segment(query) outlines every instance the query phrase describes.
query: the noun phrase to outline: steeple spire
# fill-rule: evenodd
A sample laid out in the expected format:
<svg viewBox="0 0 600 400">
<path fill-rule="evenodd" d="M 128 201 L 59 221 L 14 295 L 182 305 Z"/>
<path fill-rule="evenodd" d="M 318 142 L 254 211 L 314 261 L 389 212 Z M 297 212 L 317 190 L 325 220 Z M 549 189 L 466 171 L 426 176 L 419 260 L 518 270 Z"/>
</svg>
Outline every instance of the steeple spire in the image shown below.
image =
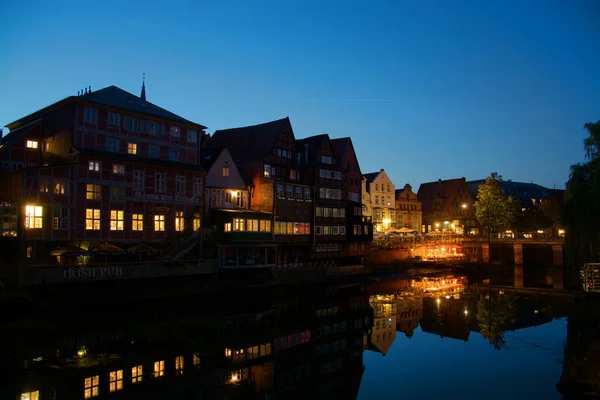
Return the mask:
<svg viewBox="0 0 600 400">
<path fill-rule="evenodd" d="M 143 73 L 143 82 L 141 91 L 141 95 L 140 96 L 142 100 L 146 101 L 145 81 L 145 73 Z"/>
</svg>

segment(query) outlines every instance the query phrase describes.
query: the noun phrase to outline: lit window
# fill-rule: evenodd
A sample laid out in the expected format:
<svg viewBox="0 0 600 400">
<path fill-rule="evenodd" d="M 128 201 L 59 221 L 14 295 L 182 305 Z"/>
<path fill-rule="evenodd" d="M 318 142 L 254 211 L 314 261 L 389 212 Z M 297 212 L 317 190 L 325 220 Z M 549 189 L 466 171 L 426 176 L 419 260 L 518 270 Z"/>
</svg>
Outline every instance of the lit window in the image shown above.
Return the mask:
<svg viewBox="0 0 600 400">
<path fill-rule="evenodd" d="M 176 211 L 175 224 L 175 230 L 179 232 L 182 232 L 184 229 L 184 215 L 183 211 Z"/>
<path fill-rule="evenodd" d="M 201 221 L 200 216 L 198 213 L 194 213 L 193 218 L 193 230 L 196 231 L 201 228 Z"/>
<path fill-rule="evenodd" d="M 231 232 L 232 230 L 232 223 L 225 223 L 224 226 L 224 232 Z"/>
<path fill-rule="evenodd" d="M 162 361 L 158 361 L 154 362 L 154 367 L 153 376 L 155 377 L 159 377 L 164 376 L 164 360 L 160 360 Z"/>
<path fill-rule="evenodd" d="M 40 178 L 40 192 L 47 193 L 50 191 L 49 183 L 47 178 L 42 178 L 44 177 Z"/>
<path fill-rule="evenodd" d="M 86 209 L 86 230 L 99 230 L 100 228 L 100 209 Z"/>
<path fill-rule="evenodd" d="M 113 174 L 122 175 L 126 174 L 125 173 L 125 165 L 122 163 L 114 163 L 113 166 Z"/>
<path fill-rule="evenodd" d="M 233 220 L 233 230 L 236 231 L 245 231 L 245 219 L 237 219 L 237 218 Z"/>
<path fill-rule="evenodd" d="M 198 353 L 194 353 L 193 358 L 193 364 L 195 367 L 199 367 L 200 365 L 200 358 Z"/>
<path fill-rule="evenodd" d="M 110 372 L 109 377 L 110 382 L 109 387 L 110 392 L 113 392 L 118 391 L 123 389 L 123 370 L 118 370 Z"/>
<path fill-rule="evenodd" d="M 232 357 L 232 353 L 231 349 L 225 348 L 225 357 L 230 358 Z"/>
<path fill-rule="evenodd" d="M 86 107 L 84 112 L 85 122 L 90 123 L 96 123 L 97 119 L 97 110 L 94 108 L 92 108 Z"/>
<path fill-rule="evenodd" d="M 100 162 L 98 161 L 90 161 L 89 164 L 89 171 L 99 172 L 100 170 Z"/>
<path fill-rule="evenodd" d="M 141 365 L 136 366 L 132 367 L 132 383 L 137 383 L 142 381 L 143 375 L 143 366 Z"/>
<path fill-rule="evenodd" d="M 98 397 L 99 395 L 99 375 L 98 375 L 90 377 L 84 379 L 84 398 L 87 399 L 94 397 Z"/>
<path fill-rule="evenodd" d="M 161 214 L 158 214 L 154 216 L 154 225 L 155 231 L 164 231 L 165 229 L 165 216 Z"/>
<path fill-rule="evenodd" d="M 43 227 L 43 210 L 42 206 L 26 205 L 25 210 L 25 228 L 38 229 Z"/>
<path fill-rule="evenodd" d="M 39 389 L 38 391 L 26 392 L 21 394 L 21 396 L 20 400 L 39 400 Z"/>
<path fill-rule="evenodd" d="M 260 231 L 263 232 L 271 232 L 271 221 L 269 220 L 261 220 L 260 223 Z"/>
<path fill-rule="evenodd" d="M 184 371 L 184 358 L 183 356 L 179 356 L 175 358 L 175 371 L 176 375 L 182 375 Z"/>
<path fill-rule="evenodd" d="M 224 167 L 223 169 L 222 167 L 222 176 L 227 177 L 229 176 L 229 169 L 228 167 Z"/>
<path fill-rule="evenodd" d="M 60 194 L 62 195 L 67 193 L 68 181 L 65 179 L 55 179 L 54 184 L 54 189 L 53 193 L 56 194 Z"/>
<path fill-rule="evenodd" d="M 179 137 L 180 135 L 180 128 L 176 126 L 171 126 L 170 129 L 170 136 L 173 137 Z"/>
<path fill-rule="evenodd" d="M 120 231 L 122 231 L 124 226 L 123 221 L 124 212 L 121 210 L 111 210 L 111 213 L 110 230 L 115 231 L 115 230 Z"/>
<path fill-rule="evenodd" d="M 120 114 L 117 114 L 109 112 L 108 115 L 108 125 L 117 126 L 121 125 L 120 124 Z"/>
<path fill-rule="evenodd" d="M 28 246 L 26 249 L 26 258 L 28 259 L 32 258 L 33 253 L 33 249 L 32 246 Z"/>
<path fill-rule="evenodd" d="M 133 214 L 132 217 L 132 230 L 135 231 L 143 231 L 143 214 Z"/>
<path fill-rule="evenodd" d="M 258 232 L 259 230 L 259 221 L 254 219 L 248 219 L 247 222 L 247 231 L 250 232 Z"/>
<path fill-rule="evenodd" d="M 137 154 L 137 144 L 135 143 L 128 143 L 128 154 Z"/>
<path fill-rule="evenodd" d="M 269 177 L 273 174 L 270 173 L 272 172 L 271 167 L 269 164 L 264 164 L 263 174 L 265 177 Z"/>
<path fill-rule="evenodd" d="M 87 184 L 86 187 L 86 199 L 89 200 L 100 200 L 101 196 L 101 187 L 100 185 L 92 184 Z"/>
<path fill-rule="evenodd" d="M 197 132 L 196 130 L 192 130 L 188 129 L 187 134 L 188 138 L 188 142 L 195 143 L 197 140 Z"/>
</svg>

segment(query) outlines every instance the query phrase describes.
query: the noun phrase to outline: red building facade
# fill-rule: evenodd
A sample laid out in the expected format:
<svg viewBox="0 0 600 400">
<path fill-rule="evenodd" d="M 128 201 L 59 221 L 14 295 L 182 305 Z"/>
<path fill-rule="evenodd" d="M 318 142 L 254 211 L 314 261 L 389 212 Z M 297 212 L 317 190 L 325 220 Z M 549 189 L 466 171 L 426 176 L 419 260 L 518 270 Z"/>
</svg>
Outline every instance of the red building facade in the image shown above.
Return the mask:
<svg viewBox="0 0 600 400">
<path fill-rule="evenodd" d="M 50 251 L 70 243 L 88 249 L 108 241 L 117 245 L 144 241 L 157 242 L 185 235 L 200 228 L 205 171 L 199 164 L 201 143 L 205 136 L 205 127 L 178 116 L 147 101 L 144 87 L 140 97 L 113 86 L 96 91 L 87 91 L 60 101 L 8 125 L 11 132 L 0 140 L 0 159 L 3 170 L 2 181 L 6 188 L 0 200 L 3 214 L 16 216 L 15 234 L 24 246 L 25 256 L 32 262 L 45 262 Z M 1 235 L 11 236 L 8 223 Z"/>
</svg>

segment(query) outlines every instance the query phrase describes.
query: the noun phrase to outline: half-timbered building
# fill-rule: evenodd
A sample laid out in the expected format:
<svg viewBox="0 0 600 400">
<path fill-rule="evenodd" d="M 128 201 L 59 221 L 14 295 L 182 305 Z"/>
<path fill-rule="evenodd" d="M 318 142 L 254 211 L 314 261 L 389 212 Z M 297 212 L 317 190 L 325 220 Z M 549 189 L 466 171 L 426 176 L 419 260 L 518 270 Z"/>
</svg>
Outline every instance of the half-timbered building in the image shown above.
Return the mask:
<svg viewBox="0 0 600 400">
<path fill-rule="evenodd" d="M 311 186 L 305 184 L 297 166 L 295 137 L 289 118 L 278 120 L 257 125 L 216 131 L 208 141 L 207 152 L 227 148 L 238 167 L 243 178 L 250 188 L 250 209 L 257 212 L 273 214 L 273 239 L 278 248 L 277 265 L 298 265 L 309 261 L 312 233 L 314 224 L 313 217 L 313 195 Z"/>
</svg>

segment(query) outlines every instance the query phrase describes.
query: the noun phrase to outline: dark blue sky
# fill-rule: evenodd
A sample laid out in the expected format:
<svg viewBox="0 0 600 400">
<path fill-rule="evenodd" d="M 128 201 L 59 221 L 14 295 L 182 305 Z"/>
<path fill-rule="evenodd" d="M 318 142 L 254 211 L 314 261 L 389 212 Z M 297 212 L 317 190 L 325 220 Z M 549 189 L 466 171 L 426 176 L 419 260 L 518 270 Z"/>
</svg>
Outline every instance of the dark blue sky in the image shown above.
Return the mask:
<svg viewBox="0 0 600 400">
<path fill-rule="evenodd" d="M 364 174 L 384 168 L 397 186 L 411 184 L 456 177 L 479 180 L 495 170 L 507 178 L 563 188 L 571 164 L 582 160 L 583 123 L 600 119 L 600 2 L 594 0 L 480 1 L 314 1 L 304 0 L 180 2 L 94 1 L 0 1 L 0 100 L 0 124 L 5 124 L 91 85 L 95 90 L 112 84 L 139 94 L 142 72 L 147 72 L 147 99 L 213 130 L 254 124 L 289 116 L 297 138 L 323 133 L 336 137 L 352 136 Z"/>
</svg>

